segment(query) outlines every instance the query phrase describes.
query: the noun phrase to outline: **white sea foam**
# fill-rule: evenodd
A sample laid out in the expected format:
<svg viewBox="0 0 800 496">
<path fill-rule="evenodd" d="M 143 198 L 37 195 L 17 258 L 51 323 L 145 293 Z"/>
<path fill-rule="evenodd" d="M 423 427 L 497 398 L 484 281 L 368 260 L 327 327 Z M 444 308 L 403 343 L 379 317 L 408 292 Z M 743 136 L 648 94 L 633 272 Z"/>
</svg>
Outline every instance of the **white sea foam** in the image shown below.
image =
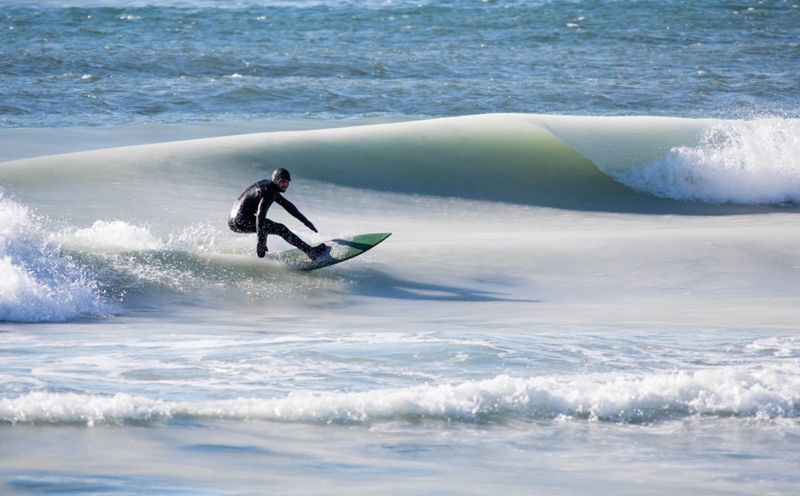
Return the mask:
<svg viewBox="0 0 800 496">
<path fill-rule="evenodd" d="M 60 253 L 58 249 L 45 242 L 40 227 L 40 221 L 23 206 L 0 196 L 0 321 L 38 322 L 47 321 L 65 321 L 84 316 L 115 313 L 115 309 L 99 293 L 96 282 L 71 260 Z"/>
<path fill-rule="evenodd" d="M 152 235 L 147 228 L 132 225 L 122 221 L 107 221 L 97 220 L 91 227 L 70 232 L 61 233 L 56 237 L 59 241 L 75 247 L 88 248 L 94 251 L 109 252 L 136 250 L 156 250 L 164 247 L 164 242 Z"/>
<path fill-rule="evenodd" d="M 723 121 L 708 132 L 698 146 L 673 148 L 667 156 L 644 166 L 611 173 L 613 177 L 624 184 L 639 190 L 662 197 L 716 203 L 759 204 L 776 204 L 800 201 L 800 119 L 761 119 L 752 121 Z"/>
<path fill-rule="evenodd" d="M 3 398 L 0 402 L 0 420 L 12 423 L 77 423 L 84 424 L 144 422 L 182 416 L 188 417 L 323 423 L 338 422 L 364 422 L 405 419 L 433 419 L 468 422 L 508 418 L 535 419 L 570 419 L 627 423 L 652 422 L 696 416 L 719 416 L 761 419 L 798 417 L 800 400 L 800 373 L 795 365 L 783 368 L 777 366 L 755 369 L 730 367 L 689 372 L 657 373 L 641 376 L 606 374 L 564 377 L 553 376 L 525 379 L 502 375 L 484 381 L 469 381 L 456 385 L 447 384 L 347 393 L 296 391 L 283 398 L 270 399 L 248 398 L 191 402 L 171 402 L 119 393 L 111 397 L 91 395 L 32 392 L 13 399 Z"/>
<path fill-rule="evenodd" d="M 3 420 L 18 423 L 84 423 L 91 426 L 101 423 L 122 423 L 126 421 L 144 421 L 170 415 L 170 407 L 162 402 L 117 393 L 114 397 L 103 397 L 70 393 L 60 394 L 33 392 L 12 400 L 4 399 L 0 400 L 0 410 Z"/>
</svg>

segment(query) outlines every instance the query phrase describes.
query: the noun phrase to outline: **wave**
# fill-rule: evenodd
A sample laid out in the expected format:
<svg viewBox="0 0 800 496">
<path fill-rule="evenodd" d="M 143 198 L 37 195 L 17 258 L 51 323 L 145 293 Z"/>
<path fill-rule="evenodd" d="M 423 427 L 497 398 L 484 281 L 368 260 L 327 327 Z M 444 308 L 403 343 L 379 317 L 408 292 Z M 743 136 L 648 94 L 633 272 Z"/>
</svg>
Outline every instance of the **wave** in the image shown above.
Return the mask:
<svg viewBox="0 0 800 496">
<path fill-rule="evenodd" d="M 800 155 L 800 120 L 719 121 L 650 117 L 593 117 L 499 114 L 316 130 L 259 133 L 80 152 L 1 163 L 2 186 L 15 200 L 0 198 L 0 321 L 43 322 L 118 314 L 140 295 L 190 294 L 202 296 L 208 287 L 222 288 L 236 299 L 270 298 L 279 293 L 302 293 L 326 284 L 324 278 L 298 279 L 267 264 L 255 265 L 240 255 L 252 252 L 252 238 L 230 236 L 224 224 L 225 216 L 243 186 L 281 166 L 289 167 L 296 176 L 332 184 L 408 194 L 427 194 L 580 209 L 654 213 L 718 213 L 718 202 L 750 205 L 797 203 L 800 199 L 800 168 L 794 159 Z M 57 204 L 54 215 L 68 214 L 57 229 L 49 228 L 54 222 L 35 216 L 29 208 L 47 209 Z M 326 201 L 335 204 L 335 190 Z M 208 217 L 190 215 L 208 211 Z M 316 194 L 327 188 L 314 186 Z"/>
<path fill-rule="evenodd" d="M 149 230 L 143 227 L 132 225 L 122 221 L 107 221 L 97 220 L 91 227 L 72 231 L 63 231 L 55 237 L 63 243 L 71 244 L 73 247 L 102 252 L 126 251 L 135 250 L 157 250 L 165 247 L 165 243 L 151 234 Z"/>
<path fill-rule="evenodd" d="M 682 210 L 688 202 L 745 204 L 782 204 L 800 199 L 800 125 L 798 119 L 766 119 L 750 121 L 728 121 L 656 117 L 596 117 L 511 114 L 494 114 L 306 131 L 262 133 L 127 147 L 8 162 L 0 165 L 7 187 L 20 191 L 40 187 L 43 175 L 62 185 L 93 185 L 95 191 L 105 191 L 116 201 L 130 191 L 131 184 L 178 186 L 191 182 L 202 184 L 247 180 L 268 175 L 276 166 L 288 167 L 297 176 L 348 186 L 393 192 L 447 196 L 565 208 L 616 211 Z"/>
<path fill-rule="evenodd" d="M 112 396 L 66 393 L 32 392 L 13 399 L 3 398 L 0 402 L 0 420 L 7 423 L 83 424 L 87 425 L 161 422 L 176 418 L 279 421 L 303 423 L 365 423 L 385 421 L 408 421 L 435 420 L 466 423 L 503 422 L 516 420 L 585 421 L 641 424 L 696 417 L 730 417 L 759 420 L 781 418 L 797 418 L 800 414 L 800 376 L 795 369 L 775 367 L 768 368 L 727 367 L 722 369 L 649 374 L 644 376 L 601 374 L 573 377 L 516 378 L 504 375 L 481 381 L 346 393 L 296 391 L 283 398 L 264 399 L 258 398 L 189 402 L 174 402 L 120 393 Z"/>
<path fill-rule="evenodd" d="M 755 121 L 737 121 L 720 123 L 707 130 L 697 146 L 681 146 L 672 148 L 668 154 L 643 166 L 612 173 L 612 177 L 624 184 L 641 191 L 661 197 L 710 203 L 767 204 L 800 203 L 800 120 L 764 119 Z"/>
<path fill-rule="evenodd" d="M 53 321 L 66 321 L 81 317 L 116 314 L 119 310 L 103 296 L 95 280 L 81 265 L 48 242 L 40 228 L 40 222 L 25 207 L 0 196 L 0 321 L 34 322 Z"/>
<path fill-rule="evenodd" d="M 323 278 L 301 277 L 276 262 L 253 263 L 252 239 L 232 236 L 219 230 L 226 227 L 202 223 L 190 225 L 163 237 L 154 235 L 150 227 L 122 221 L 96 221 L 86 228 L 68 227 L 52 232 L 46 219 L 33 215 L 29 209 L 19 203 L 0 196 L 0 322 L 63 322 L 81 318 L 96 318 L 123 314 L 125 310 L 173 296 L 213 297 L 226 296 L 236 301 L 251 301 L 266 298 L 291 298 L 333 283 Z"/>
</svg>

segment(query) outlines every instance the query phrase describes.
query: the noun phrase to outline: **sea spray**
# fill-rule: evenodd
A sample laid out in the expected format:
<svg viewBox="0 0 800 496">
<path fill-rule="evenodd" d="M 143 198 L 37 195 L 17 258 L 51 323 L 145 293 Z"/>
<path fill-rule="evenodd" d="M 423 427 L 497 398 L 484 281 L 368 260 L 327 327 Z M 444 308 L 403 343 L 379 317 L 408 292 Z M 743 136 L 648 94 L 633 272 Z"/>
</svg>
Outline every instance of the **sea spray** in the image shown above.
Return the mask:
<svg viewBox="0 0 800 496">
<path fill-rule="evenodd" d="M 775 119 L 747 121 L 723 121 L 708 131 L 699 146 L 682 146 L 673 148 L 667 155 L 646 165 L 612 173 L 613 177 L 624 184 L 641 191 L 661 197 L 711 203 L 758 204 L 800 203 L 800 119 Z"/>
<path fill-rule="evenodd" d="M 0 321 L 31 322 L 66 321 L 85 316 L 107 315 L 118 311 L 99 291 L 97 282 L 82 268 L 56 246 L 47 242 L 42 227 L 42 220 L 33 215 L 27 208 L 0 195 Z"/>
<path fill-rule="evenodd" d="M 61 233 L 61 240 L 70 242 L 74 246 L 83 246 L 94 251 L 104 251 L 153 250 L 164 248 L 164 243 L 150 233 L 147 228 L 133 225 L 119 220 L 109 221 L 98 220 L 89 228 L 79 229 L 69 233 Z"/>
<path fill-rule="evenodd" d="M 104 292 L 124 304 L 127 297 L 160 298 L 167 294 L 197 295 L 212 292 L 215 296 L 226 295 L 233 300 L 271 298 L 278 292 L 292 294 L 310 285 L 314 288 L 321 281 L 295 277 L 285 273 L 281 264 L 256 259 L 249 237 L 233 235 L 228 231 L 207 222 L 192 223 L 162 235 L 155 235 L 156 229 L 149 225 L 116 220 L 96 220 L 89 227 L 68 226 L 49 236 L 50 243 L 59 246 L 62 252 L 78 262 Z"/>
</svg>

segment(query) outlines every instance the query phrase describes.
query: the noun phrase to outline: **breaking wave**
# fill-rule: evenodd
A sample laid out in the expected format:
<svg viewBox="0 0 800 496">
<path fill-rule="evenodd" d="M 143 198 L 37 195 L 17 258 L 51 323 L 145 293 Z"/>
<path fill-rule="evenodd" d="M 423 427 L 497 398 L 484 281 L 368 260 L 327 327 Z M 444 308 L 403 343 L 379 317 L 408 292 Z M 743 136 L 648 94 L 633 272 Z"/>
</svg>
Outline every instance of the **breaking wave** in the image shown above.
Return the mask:
<svg viewBox="0 0 800 496">
<path fill-rule="evenodd" d="M 706 132 L 701 143 L 696 146 L 681 146 L 673 148 L 666 156 L 641 167 L 637 167 L 611 174 L 615 179 L 635 189 L 661 197 L 710 203 L 767 204 L 799 203 L 800 196 L 800 120 L 763 119 L 752 121 L 729 121 L 721 123 Z"/>
<path fill-rule="evenodd" d="M 0 400 L 0 419 L 6 423 L 101 424 L 114 424 L 159 422 L 181 417 L 213 419 L 256 420 L 310 423 L 363 423 L 400 420 L 412 421 L 435 420 L 454 422 L 501 422 L 509 420 L 579 420 L 618 423 L 648 423 L 700 416 L 734 417 L 755 419 L 796 418 L 800 412 L 800 374 L 796 368 L 768 368 L 725 367 L 721 369 L 652 374 L 641 376 L 600 374 L 576 377 L 516 378 L 504 375 L 481 381 L 345 393 L 296 391 L 283 398 L 253 398 L 192 402 L 174 402 L 121 393 L 111 396 L 64 393 L 32 392 L 16 398 Z"/>
<path fill-rule="evenodd" d="M 40 228 L 40 221 L 25 207 L 0 195 L 0 321 L 35 322 L 68 321 L 79 317 L 101 316 L 116 313 L 118 308 L 103 296 L 96 282 L 88 272 L 56 246 L 49 242 Z"/>
<path fill-rule="evenodd" d="M 409 194 L 426 194 L 577 209 L 651 211 L 653 203 L 665 198 L 703 203 L 778 204 L 800 201 L 800 119 L 773 118 L 748 121 L 652 117 L 604 117 L 507 114 L 480 115 L 328 129 L 260 133 L 135 146 L 7 162 L 1 165 L 9 188 L 39 188 L 43 174 L 66 187 L 91 188 L 91 201 L 118 203 L 127 196 L 151 195 L 153 205 L 188 183 L 204 189 L 235 179 L 243 184 L 255 176 L 266 177 L 275 167 L 284 165 L 310 179 L 353 187 Z"/>
</svg>

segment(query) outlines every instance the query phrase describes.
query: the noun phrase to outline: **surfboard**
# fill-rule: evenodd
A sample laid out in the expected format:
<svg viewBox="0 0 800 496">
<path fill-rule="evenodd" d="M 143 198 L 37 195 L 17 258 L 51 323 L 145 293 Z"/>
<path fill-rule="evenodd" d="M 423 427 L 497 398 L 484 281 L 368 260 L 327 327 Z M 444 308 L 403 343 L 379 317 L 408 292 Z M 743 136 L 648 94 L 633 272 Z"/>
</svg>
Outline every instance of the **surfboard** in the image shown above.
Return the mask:
<svg viewBox="0 0 800 496">
<path fill-rule="evenodd" d="M 330 266 L 340 263 L 360 255 L 371 249 L 389 237 L 392 233 L 373 233 L 356 235 L 339 239 L 332 239 L 324 242 L 327 246 L 324 253 L 313 261 L 299 249 L 294 249 L 278 253 L 273 257 L 291 268 L 297 270 L 308 271 Z"/>
</svg>

